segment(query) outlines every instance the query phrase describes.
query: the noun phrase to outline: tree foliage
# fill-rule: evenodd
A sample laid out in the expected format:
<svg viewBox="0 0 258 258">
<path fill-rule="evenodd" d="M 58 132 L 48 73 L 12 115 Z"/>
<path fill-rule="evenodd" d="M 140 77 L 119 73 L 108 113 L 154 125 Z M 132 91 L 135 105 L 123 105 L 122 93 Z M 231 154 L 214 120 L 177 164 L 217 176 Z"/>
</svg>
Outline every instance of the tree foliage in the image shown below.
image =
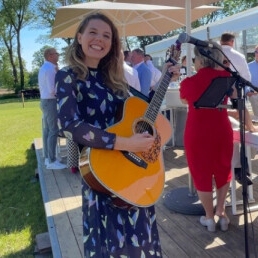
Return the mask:
<svg viewBox="0 0 258 258">
<path fill-rule="evenodd" d="M 3 87 L 10 90 L 14 90 L 15 88 L 13 87 L 14 83 L 14 81 L 12 69 L 12 65 L 10 61 L 10 57 L 8 52 L 4 47 L 0 48 L 0 54 L 1 58 L 0 63 L 0 87 Z M 29 75 L 25 68 L 24 71 L 24 83 L 26 84 L 28 83 Z M 17 55 L 12 58 L 12 62 L 14 63 L 14 66 L 18 66 L 19 63 Z M 17 71 L 17 77 L 19 77 L 20 76 L 19 71 L 18 69 Z M 18 92 L 18 87 L 17 90 Z"/>
<path fill-rule="evenodd" d="M 8 85 L 12 84 L 13 89 L 17 90 L 22 89 L 26 84 L 26 78 L 27 74 L 21 54 L 20 32 L 25 27 L 40 29 L 49 29 L 49 33 L 46 37 L 50 38 L 50 32 L 53 25 L 57 8 L 61 6 L 85 2 L 90 2 L 85 0 L 11 0 L 0 0 L 0 13 L 1 17 L 0 22 L 0 46 L 6 50 L 4 51 L 0 51 L 0 68 L 4 61 L 7 65 L 1 73 L 0 82 L 6 81 Z M 212 5 L 224 7 L 223 9 L 212 13 L 203 17 L 197 21 L 192 23 L 192 29 L 215 21 L 247 9 L 257 6 L 258 2 L 257 0 L 223 0 Z M 136 46 L 144 48 L 147 45 L 165 38 L 173 36 L 183 31 L 184 27 L 161 36 L 137 37 L 130 37 L 126 38 L 126 48 L 130 49 Z M 33 64 L 34 64 L 32 75 L 36 78 L 36 72 L 42 62 L 44 47 L 35 53 Z M 70 39 L 63 39 L 69 46 L 70 42 Z M 10 62 L 6 62 L 7 58 Z M 13 83 L 9 83 L 11 79 Z"/>
<path fill-rule="evenodd" d="M 30 10 L 31 0 L 1 0 L 0 2 L 1 26 L 0 34 L 1 36 L 1 40 L 7 49 L 9 56 L 13 74 L 14 81 L 12 82 L 14 83 L 13 87 L 16 92 L 20 89 L 24 88 L 25 81 L 24 64 L 21 54 L 21 41 L 20 37 L 21 33 L 21 29 L 29 24 L 35 18 L 34 14 Z M 18 63 L 14 62 L 15 57 L 18 59 Z M 19 70 L 19 72 L 16 71 Z"/>
<path fill-rule="evenodd" d="M 3 87 L 3 86 L 8 89 L 12 89 L 13 83 L 13 77 L 12 72 L 11 65 L 9 57 L 9 55 L 6 49 L 2 47 L 3 48 L 0 48 L 1 61 L 0 64 L 0 86 Z"/>
<path fill-rule="evenodd" d="M 56 8 L 67 5 L 75 4 L 80 3 L 86 2 L 82 0 L 47 0 L 43 1 L 39 0 L 36 2 L 36 6 L 38 17 L 38 23 L 40 28 L 49 29 L 51 29 L 53 26 L 55 18 L 56 10 Z M 63 40 L 69 45 L 71 41 L 70 39 L 64 38 Z"/>
</svg>

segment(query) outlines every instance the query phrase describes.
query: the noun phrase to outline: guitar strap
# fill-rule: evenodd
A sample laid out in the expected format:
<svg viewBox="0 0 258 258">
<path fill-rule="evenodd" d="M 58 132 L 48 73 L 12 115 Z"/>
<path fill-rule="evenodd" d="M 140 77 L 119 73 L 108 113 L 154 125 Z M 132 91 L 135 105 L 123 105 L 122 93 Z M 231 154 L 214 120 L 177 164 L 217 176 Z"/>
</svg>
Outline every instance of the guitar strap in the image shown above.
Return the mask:
<svg viewBox="0 0 258 258">
<path fill-rule="evenodd" d="M 150 102 L 150 98 L 149 98 L 143 94 L 139 91 L 129 85 L 129 92 L 128 92 L 130 96 L 133 96 L 138 97 L 143 100 L 149 103 Z M 115 118 L 115 122 L 119 122 L 122 118 L 123 113 L 123 109 L 124 105 L 123 104 L 118 106 Z"/>
<path fill-rule="evenodd" d="M 132 95 L 140 98 L 149 103 L 150 102 L 150 98 L 145 95 L 139 91 L 134 88 L 130 86 L 129 87 L 129 91 Z"/>
</svg>

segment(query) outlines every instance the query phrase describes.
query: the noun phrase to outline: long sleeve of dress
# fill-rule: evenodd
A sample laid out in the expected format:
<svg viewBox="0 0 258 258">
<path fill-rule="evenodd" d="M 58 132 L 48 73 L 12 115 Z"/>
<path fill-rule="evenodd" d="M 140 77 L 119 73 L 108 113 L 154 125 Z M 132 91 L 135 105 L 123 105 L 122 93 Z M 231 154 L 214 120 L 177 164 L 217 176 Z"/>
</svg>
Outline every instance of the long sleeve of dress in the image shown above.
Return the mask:
<svg viewBox="0 0 258 258">
<path fill-rule="evenodd" d="M 107 107 L 102 103 L 106 97 L 107 93 L 106 87 L 101 87 L 94 81 L 87 81 L 89 80 L 79 81 L 69 68 L 64 68 L 56 73 L 56 82 L 58 117 L 58 125 L 61 133 L 66 137 L 81 145 L 96 148 L 113 149 L 116 136 L 115 134 L 106 132 L 104 129 L 114 123 L 114 118 L 110 117 L 110 113 L 107 112 Z M 102 120 L 105 115 L 107 115 L 108 123 L 103 124 Z M 101 94 L 97 93 L 101 92 Z"/>
</svg>

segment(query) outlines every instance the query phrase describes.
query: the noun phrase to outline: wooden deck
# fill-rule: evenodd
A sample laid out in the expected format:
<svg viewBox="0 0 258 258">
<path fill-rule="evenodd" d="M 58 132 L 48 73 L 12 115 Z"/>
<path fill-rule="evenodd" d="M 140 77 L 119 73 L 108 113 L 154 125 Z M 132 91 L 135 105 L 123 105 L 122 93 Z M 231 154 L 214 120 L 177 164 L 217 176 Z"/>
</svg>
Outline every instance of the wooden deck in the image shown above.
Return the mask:
<svg viewBox="0 0 258 258">
<path fill-rule="evenodd" d="M 188 169 L 183 148 L 170 148 L 164 151 L 164 156 L 166 172 L 166 180 L 164 193 L 156 205 L 157 218 L 161 242 L 163 253 L 163 257 L 177 257 L 181 258 L 188 257 L 218 257 L 222 258 L 235 257 L 239 258 L 246 257 L 246 251 L 247 249 L 250 257 L 258 257 L 257 233 L 258 231 L 258 211 L 248 212 L 248 226 L 244 227 L 244 218 L 243 214 L 237 215 L 232 215 L 231 206 L 227 207 L 227 212 L 231 222 L 229 231 L 222 233 L 219 229 L 214 233 L 208 232 L 205 227 L 199 225 L 199 216 L 191 215 L 191 209 L 185 214 L 176 212 L 169 209 L 164 204 L 164 199 L 167 199 L 170 193 L 179 191 L 188 187 L 189 181 Z M 46 170 L 43 161 L 41 139 L 34 139 L 35 146 L 38 162 L 38 169 L 42 193 L 53 254 L 54 258 L 79 258 L 83 257 L 82 239 L 81 188 L 81 179 L 79 174 L 73 174 L 66 170 Z M 257 183 L 258 165 L 258 156 L 256 155 L 252 161 L 254 176 L 254 197 L 258 199 Z M 241 186 L 238 185 L 238 195 L 241 200 Z M 187 203 L 189 196 L 186 194 L 185 198 Z M 248 242 L 245 240 L 246 230 Z M 247 242 L 249 248 L 244 248 Z M 65 162 L 65 156 L 62 161 Z"/>
</svg>

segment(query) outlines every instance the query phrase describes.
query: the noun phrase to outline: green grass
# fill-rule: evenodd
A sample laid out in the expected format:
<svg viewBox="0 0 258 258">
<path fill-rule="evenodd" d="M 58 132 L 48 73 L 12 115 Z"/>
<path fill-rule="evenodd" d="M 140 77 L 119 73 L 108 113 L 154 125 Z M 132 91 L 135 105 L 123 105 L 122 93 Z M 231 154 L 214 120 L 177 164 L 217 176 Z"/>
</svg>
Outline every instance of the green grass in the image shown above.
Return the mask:
<svg viewBox="0 0 258 258">
<path fill-rule="evenodd" d="M 41 137 L 41 111 L 39 105 L 39 101 L 24 102 L 24 106 L 21 102 L 0 104 L 0 258 L 32 258 L 35 245 L 35 236 L 40 233 L 47 232 L 45 213 L 39 183 L 35 178 L 35 170 L 37 166 L 36 154 L 32 144 L 34 139 Z"/>
</svg>

